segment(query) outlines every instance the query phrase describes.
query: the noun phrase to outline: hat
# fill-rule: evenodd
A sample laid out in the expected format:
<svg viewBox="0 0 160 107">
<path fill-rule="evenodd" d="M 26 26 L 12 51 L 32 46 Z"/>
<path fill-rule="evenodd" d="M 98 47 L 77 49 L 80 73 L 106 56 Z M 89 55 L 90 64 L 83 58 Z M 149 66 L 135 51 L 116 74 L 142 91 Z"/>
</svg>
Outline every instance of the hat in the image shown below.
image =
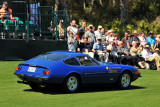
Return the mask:
<svg viewBox="0 0 160 107">
<path fill-rule="evenodd" d="M 99 37 L 98 36 L 97 40 L 101 40 L 103 38 Z"/>
<path fill-rule="evenodd" d="M 59 20 L 60 23 L 64 23 L 63 22 L 62 18 L 61 20 Z"/>
<path fill-rule="evenodd" d="M 101 24 L 100 26 L 99 24 L 98 28 L 102 28 Z"/>
<path fill-rule="evenodd" d="M 134 34 L 138 33 L 136 30 L 132 33 Z"/>
<path fill-rule="evenodd" d="M 145 48 L 149 48 L 150 46 L 149 45 L 145 45 L 144 49 Z"/>
<path fill-rule="evenodd" d="M 93 25 L 89 25 L 88 27 L 93 27 Z"/>
<path fill-rule="evenodd" d="M 4 1 L 3 3 L 4 5 L 8 5 L 7 1 Z"/>
<path fill-rule="evenodd" d="M 155 48 L 157 49 L 153 50 L 153 52 L 160 52 L 159 48 Z"/>
<path fill-rule="evenodd" d="M 159 51 L 159 48 L 156 48 L 155 51 Z"/>
<path fill-rule="evenodd" d="M 110 30 L 108 30 L 108 33 L 112 33 L 112 31 Z"/>
<path fill-rule="evenodd" d="M 150 31 L 149 34 L 154 34 L 154 32 L 152 31 Z"/>
</svg>

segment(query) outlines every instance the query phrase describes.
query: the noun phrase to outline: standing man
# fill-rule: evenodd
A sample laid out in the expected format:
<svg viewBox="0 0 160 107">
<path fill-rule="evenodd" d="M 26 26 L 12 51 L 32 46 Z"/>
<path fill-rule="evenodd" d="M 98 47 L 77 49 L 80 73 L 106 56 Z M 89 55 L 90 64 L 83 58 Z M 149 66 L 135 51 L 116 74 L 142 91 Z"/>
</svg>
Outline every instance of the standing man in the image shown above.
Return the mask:
<svg viewBox="0 0 160 107">
<path fill-rule="evenodd" d="M 8 6 L 8 3 L 5 1 L 4 0 L 2 8 L 0 10 L 0 17 L 1 21 L 3 21 L 7 19 L 14 19 L 12 15 L 12 8 L 11 10 Z"/>
<path fill-rule="evenodd" d="M 89 27 L 89 30 L 85 32 L 85 37 L 88 38 L 88 41 L 91 45 L 92 47 L 95 41 L 95 35 L 93 31 L 92 32 L 93 26 L 94 25 L 89 25 L 88 29 Z"/>
<path fill-rule="evenodd" d="M 79 39 L 82 39 L 84 37 L 86 25 L 86 22 L 83 22 L 82 25 L 83 26 L 79 28 Z"/>
<path fill-rule="evenodd" d="M 97 31 L 95 31 L 95 35 L 96 39 L 98 38 L 102 38 L 102 34 L 101 29 L 102 31 L 102 27 L 103 26 L 99 25 Z"/>
<path fill-rule="evenodd" d="M 66 30 L 64 26 L 63 25 L 63 20 L 60 20 L 59 22 L 59 26 L 58 24 L 57 29 L 58 34 L 59 38 L 58 36 L 59 40 L 64 39 L 65 39 L 65 32 Z M 55 30 L 56 30 L 56 29 L 55 28 Z"/>
<path fill-rule="evenodd" d="M 69 27 L 67 29 L 67 37 L 69 37 L 69 33 L 70 31 L 73 32 L 73 37 L 77 36 L 78 30 L 78 25 L 77 25 L 75 20 L 72 20 Z"/>
<path fill-rule="evenodd" d="M 153 49 L 155 44 L 156 44 L 156 42 L 153 31 L 150 31 L 149 35 L 151 36 L 147 37 L 147 41 L 151 49 Z"/>
<path fill-rule="evenodd" d="M 69 39 L 69 32 L 72 32 L 73 34 L 73 38 L 76 38 L 76 42 L 77 41 L 78 29 L 78 25 L 77 25 L 75 20 L 72 20 L 69 27 L 67 29 L 67 36 Z M 77 42 L 75 44 L 75 48 L 77 48 Z"/>
</svg>

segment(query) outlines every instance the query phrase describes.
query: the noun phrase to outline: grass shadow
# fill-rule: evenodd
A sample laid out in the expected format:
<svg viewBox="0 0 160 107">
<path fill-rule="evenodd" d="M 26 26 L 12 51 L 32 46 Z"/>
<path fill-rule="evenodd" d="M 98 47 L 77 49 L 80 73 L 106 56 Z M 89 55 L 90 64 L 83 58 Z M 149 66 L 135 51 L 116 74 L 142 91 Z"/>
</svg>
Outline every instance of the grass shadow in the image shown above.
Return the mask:
<svg viewBox="0 0 160 107">
<path fill-rule="evenodd" d="M 125 91 L 117 88 L 118 87 L 112 86 L 82 86 L 79 90 L 79 91 L 75 93 L 88 93 L 97 92 L 112 91 Z M 46 94 L 56 95 L 57 94 L 67 94 L 69 93 L 65 93 L 61 88 L 48 88 L 50 89 L 46 88 L 48 89 L 44 88 L 39 88 L 41 89 L 32 90 L 34 89 L 26 89 L 22 91 L 31 92 L 36 92 Z M 131 86 L 127 89 L 125 90 L 133 90 L 140 89 L 144 89 L 147 87 L 133 86 L 134 85 Z"/>
</svg>

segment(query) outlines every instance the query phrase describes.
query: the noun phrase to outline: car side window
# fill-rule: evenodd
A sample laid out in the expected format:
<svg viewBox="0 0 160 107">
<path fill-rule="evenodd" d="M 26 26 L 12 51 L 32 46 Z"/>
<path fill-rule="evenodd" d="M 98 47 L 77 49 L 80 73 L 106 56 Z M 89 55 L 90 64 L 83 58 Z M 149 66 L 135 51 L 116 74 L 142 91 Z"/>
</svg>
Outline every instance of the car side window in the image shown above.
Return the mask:
<svg viewBox="0 0 160 107">
<path fill-rule="evenodd" d="M 77 57 L 76 57 L 79 62 L 80 62 L 82 66 L 89 66 L 100 65 L 97 63 L 93 60 L 87 56 L 79 56 Z"/>
<path fill-rule="evenodd" d="M 68 65 L 80 66 L 80 65 L 76 58 L 71 58 L 69 59 L 63 61 L 63 62 Z"/>
</svg>

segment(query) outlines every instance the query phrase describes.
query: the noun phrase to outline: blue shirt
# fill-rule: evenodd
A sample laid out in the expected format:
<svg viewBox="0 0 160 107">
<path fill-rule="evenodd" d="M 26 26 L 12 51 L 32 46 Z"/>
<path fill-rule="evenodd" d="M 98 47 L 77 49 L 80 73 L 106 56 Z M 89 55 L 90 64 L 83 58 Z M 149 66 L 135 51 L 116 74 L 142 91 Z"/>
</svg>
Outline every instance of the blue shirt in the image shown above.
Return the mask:
<svg viewBox="0 0 160 107">
<path fill-rule="evenodd" d="M 154 46 L 156 43 L 156 41 L 154 37 L 151 38 L 150 35 L 148 38 L 147 36 L 147 41 L 149 46 L 152 48 L 154 48 Z"/>
<path fill-rule="evenodd" d="M 100 45 L 97 41 L 95 44 L 94 42 L 93 48 L 94 50 L 99 51 L 104 51 L 104 48 L 102 44 L 100 42 Z"/>
</svg>

